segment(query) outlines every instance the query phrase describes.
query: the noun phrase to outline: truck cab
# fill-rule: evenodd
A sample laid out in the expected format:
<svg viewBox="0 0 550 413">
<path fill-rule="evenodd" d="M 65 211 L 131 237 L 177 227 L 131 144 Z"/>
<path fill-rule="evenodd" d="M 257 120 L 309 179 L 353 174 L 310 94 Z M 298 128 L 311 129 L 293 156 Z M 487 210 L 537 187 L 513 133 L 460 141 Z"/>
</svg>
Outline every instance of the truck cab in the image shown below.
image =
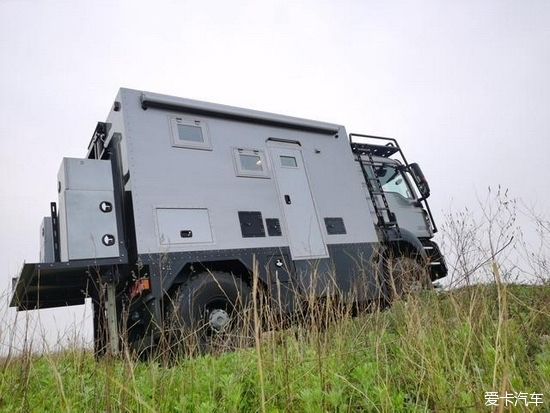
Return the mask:
<svg viewBox="0 0 550 413">
<path fill-rule="evenodd" d="M 389 242 L 404 238 L 411 240 L 417 240 L 422 244 L 422 249 L 426 254 L 432 281 L 446 276 L 447 272 L 446 264 L 438 246 L 431 240 L 438 230 L 435 224 L 427 199 L 430 195 L 429 185 L 418 163 L 409 163 L 396 140 L 391 138 L 368 135 L 350 134 L 350 144 L 356 160 L 357 170 L 363 181 L 363 186 L 366 196 L 370 200 L 369 207 L 374 223 L 381 237 Z"/>
</svg>

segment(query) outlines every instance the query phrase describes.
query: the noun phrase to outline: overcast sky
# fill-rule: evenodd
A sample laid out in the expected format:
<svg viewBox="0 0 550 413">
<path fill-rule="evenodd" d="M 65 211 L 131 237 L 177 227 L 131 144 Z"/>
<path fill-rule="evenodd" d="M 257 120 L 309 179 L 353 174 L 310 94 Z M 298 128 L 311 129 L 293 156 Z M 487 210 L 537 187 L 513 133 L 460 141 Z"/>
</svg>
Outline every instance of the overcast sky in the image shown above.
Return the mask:
<svg viewBox="0 0 550 413">
<path fill-rule="evenodd" d="M 39 223 L 49 212 L 49 201 L 57 201 L 56 176 L 62 157 L 83 157 L 97 121 L 104 121 L 119 87 L 126 87 L 343 124 L 349 131 L 397 138 L 410 160 L 420 163 L 432 186 L 431 206 L 439 222 L 447 211 L 473 205 L 488 186 L 509 188 L 511 195 L 547 211 L 550 200 L 546 161 L 550 147 L 550 0 L 480 0 L 470 1 L 408 0 L 392 1 L 312 0 L 154 1 L 0 0 L 0 291 L 9 289 L 11 277 L 16 276 L 23 262 L 37 262 L 39 251 Z M 80 319 L 79 313 L 47 311 L 43 317 L 55 317 L 60 326 Z"/>
</svg>

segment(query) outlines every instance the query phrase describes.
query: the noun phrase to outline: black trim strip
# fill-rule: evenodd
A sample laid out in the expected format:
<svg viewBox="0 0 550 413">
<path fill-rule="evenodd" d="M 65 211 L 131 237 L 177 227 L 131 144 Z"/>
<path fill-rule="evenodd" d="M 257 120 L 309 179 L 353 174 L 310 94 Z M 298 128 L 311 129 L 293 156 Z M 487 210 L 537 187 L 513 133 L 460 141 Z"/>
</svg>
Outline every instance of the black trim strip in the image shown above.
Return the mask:
<svg viewBox="0 0 550 413">
<path fill-rule="evenodd" d="M 172 110 L 191 114 L 207 116 L 272 126 L 305 131 L 329 135 L 336 135 L 339 131 L 339 126 L 331 124 L 286 116 L 272 114 L 264 112 L 238 108 L 229 106 L 212 104 L 210 103 L 157 95 L 149 93 L 142 93 L 141 98 L 142 109 L 155 108 Z"/>
</svg>

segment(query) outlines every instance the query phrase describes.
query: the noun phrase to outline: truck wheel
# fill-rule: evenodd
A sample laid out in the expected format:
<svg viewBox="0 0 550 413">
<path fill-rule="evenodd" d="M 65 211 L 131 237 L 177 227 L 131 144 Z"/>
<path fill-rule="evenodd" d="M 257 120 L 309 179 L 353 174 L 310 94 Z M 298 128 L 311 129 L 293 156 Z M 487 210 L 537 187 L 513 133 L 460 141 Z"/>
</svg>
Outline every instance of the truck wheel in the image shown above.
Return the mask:
<svg viewBox="0 0 550 413">
<path fill-rule="evenodd" d="M 387 264 L 387 284 L 389 301 L 392 302 L 399 299 L 405 299 L 411 295 L 416 295 L 425 290 L 432 288 L 432 284 L 428 268 L 412 257 L 400 255 L 401 256 L 394 256 L 389 258 Z"/>
<path fill-rule="evenodd" d="M 223 272 L 206 272 L 192 278 L 180 288 L 174 299 L 172 318 L 173 327 L 177 332 L 176 336 L 180 340 L 184 351 L 189 355 L 232 350 L 249 345 L 253 336 L 253 320 L 251 308 L 252 298 L 252 292 L 249 286 L 239 278 Z"/>
</svg>

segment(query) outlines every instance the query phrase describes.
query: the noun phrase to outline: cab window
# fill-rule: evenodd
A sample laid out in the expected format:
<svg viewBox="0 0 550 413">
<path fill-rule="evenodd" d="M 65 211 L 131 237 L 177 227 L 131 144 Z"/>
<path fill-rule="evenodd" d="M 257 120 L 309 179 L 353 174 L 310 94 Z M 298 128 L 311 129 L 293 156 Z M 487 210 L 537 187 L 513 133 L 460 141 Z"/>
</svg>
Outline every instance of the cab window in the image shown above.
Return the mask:
<svg viewBox="0 0 550 413">
<path fill-rule="evenodd" d="M 413 192 L 409 186 L 407 181 L 402 171 L 390 165 L 376 165 L 374 169 L 380 181 L 382 188 L 385 192 L 397 193 L 407 199 L 414 199 Z"/>
</svg>

